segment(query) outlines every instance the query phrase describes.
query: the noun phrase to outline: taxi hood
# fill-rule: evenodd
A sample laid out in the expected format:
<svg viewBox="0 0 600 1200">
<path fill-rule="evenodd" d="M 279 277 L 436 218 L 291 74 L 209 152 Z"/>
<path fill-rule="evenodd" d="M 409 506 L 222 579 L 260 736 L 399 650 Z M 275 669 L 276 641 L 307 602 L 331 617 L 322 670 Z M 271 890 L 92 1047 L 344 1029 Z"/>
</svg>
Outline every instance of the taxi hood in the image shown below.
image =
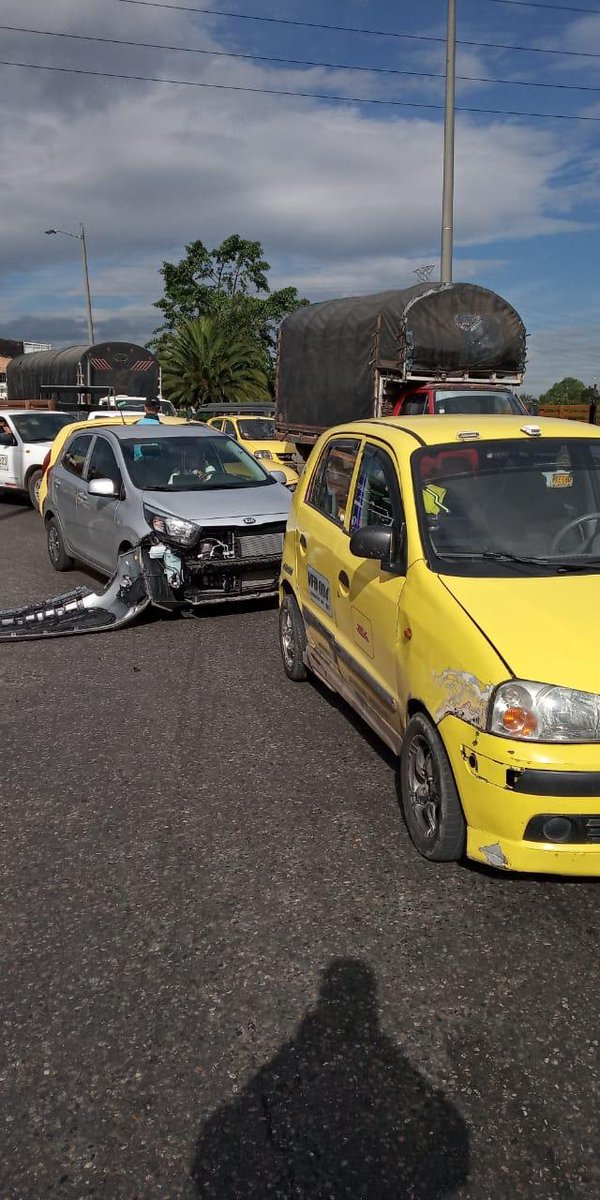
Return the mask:
<svg viewBox="0 0 600 1200">
<path fill-rule="evenodd" d="M 596 635 L 594 621 L 600 606 L 600 574 L 522 578 L 474 578 L 440 576 L 442 583 L 480 629 L 506 663 L 515 677 L 600 693 L 600 645 Z"/>
</svg>

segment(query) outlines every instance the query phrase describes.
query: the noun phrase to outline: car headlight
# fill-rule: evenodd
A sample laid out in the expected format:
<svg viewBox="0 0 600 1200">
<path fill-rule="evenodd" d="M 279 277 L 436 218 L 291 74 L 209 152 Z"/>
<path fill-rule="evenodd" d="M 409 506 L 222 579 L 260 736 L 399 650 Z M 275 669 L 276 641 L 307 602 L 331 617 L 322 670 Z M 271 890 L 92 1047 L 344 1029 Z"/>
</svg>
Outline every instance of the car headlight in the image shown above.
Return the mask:
<svg viewBox="0 0 600 1200">
<path fill-rule="evenodd" d="M 558 686 L 527 681 L 515 680 L 501 685 L 495 692 L 490 705 L 488 727 L 490 732 L 514 739 L 553 743 L 585 742 L 600 742 L 600 695 Z"/>
<path fill-rule="evenodd" d="M 158 513 L 144 506 L 144 517 L 153 531 L 166 540 L 172 541 L 180 545 L 189 546 L 195 541 L 200 532 L 201 528 L 198 524 L 185 519 Z"/>
<path fill-rule="evenodd" d="M 258 450 L 254 453 L 254 457 L 259 460 L 262 459 L 272 459 L 273 457 L 272 453 L 268 450 L 264 449 L 262 450 Z"/>
</svg>

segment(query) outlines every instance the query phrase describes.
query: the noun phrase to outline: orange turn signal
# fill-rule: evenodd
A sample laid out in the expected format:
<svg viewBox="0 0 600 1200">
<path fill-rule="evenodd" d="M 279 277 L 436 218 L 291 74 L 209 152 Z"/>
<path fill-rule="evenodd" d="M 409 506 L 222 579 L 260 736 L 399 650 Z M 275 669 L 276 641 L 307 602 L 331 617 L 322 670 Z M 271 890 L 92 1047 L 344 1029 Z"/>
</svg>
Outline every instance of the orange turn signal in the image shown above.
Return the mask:
<svg viewBox="0 0 600 1200">
<path fill-rule="evenodd" d="M 507 709 L 502 715 L 502 724 L 507 732 L 523 736 L 529 736 L 533 734 L 537 731 L 537 720 L 535 716 L 531 711 L 515 706 Z"/>
</svg>

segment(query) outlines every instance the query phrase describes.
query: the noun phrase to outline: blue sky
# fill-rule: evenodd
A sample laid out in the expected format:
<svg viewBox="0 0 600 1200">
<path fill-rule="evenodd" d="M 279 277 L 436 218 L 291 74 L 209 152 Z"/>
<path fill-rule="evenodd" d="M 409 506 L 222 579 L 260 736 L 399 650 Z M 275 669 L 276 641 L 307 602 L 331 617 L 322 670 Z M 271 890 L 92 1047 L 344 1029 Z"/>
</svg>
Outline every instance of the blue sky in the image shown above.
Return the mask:
<svg viewBox="0 0 600 1200">
<path fill-rule="evenodd" d="M 11 118 L 1 128 L 0 220 L 0 334 L 64 342 L 86 339 L 77 242 L 45 237 L 41 231 L 50 226 L 76 230 L 79 219 L 86 222 L 97 336 L 145 340 L 157 322 L 151 305 L 161 294 L 158 270 L 163 259 L 178 259 L 186 242 L 198 237 L 211 247 L 233 232 L 262 241 L 275 285 L 294 283 L 310 300 L 411 284 L 416 265 L 438 262 L 441 191 L 442 112 L 429 106 L 442 105 L 446 0 L 302 0 L 222 0 L 227 13 L 375 30 L 388 36 L 216 16 L 114 0 L 3 0 L 1 22 L 39 32 L 2 31 L 2 60 L 48 66 L 342 97 L 343 102 L 210 88 L 191 88 L 0 66 L 4 97 L 11 97 Z M 599 118 L 567 121 L 460 111 L 457 118 L 455 275 L 499 290 L 520 309 L 530 334 L 527 388 L 535 394 L 566 374 L 600 382 L 600 302 L 597 283 L 600 243 L 597 204 L 600 158 L 600 0 L 573 0 L 573 6 L 598 12 L 564 12 L 554 0 L 541 7 L 487 0 L 458 0 L 458 40 L 459 108 Z M 43 30 L 161 44 L 157 49 L 43 36 Z M 312 62 L 312 66 L 231 56 L 227 54 Z M 172 47 L 204 49 L 204 55 L 178 51 Z M 499 47 L 537 47 L 543 53 Z"/>
</svg>

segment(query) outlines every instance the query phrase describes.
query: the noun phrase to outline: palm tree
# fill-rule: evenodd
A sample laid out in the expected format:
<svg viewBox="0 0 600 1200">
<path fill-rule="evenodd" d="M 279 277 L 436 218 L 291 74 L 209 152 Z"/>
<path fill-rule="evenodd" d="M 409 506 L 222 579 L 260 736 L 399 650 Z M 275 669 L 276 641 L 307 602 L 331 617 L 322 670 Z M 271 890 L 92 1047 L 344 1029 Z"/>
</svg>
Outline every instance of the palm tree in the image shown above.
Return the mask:
<svg viewBox="0 0 600 1200">
<path fill-rule="evenodd" d="M 183 318 L 174 332 L 166 336 L 158 352 L 162 371 L 163 390 L 166 397 L 179 406 L 195 406 L 209 403 L 257 401 L 265 402 L 271 399 L 263 363 L 262 349 L 245 337 L 229 333 L 211 317 Z"/>
</svg>

